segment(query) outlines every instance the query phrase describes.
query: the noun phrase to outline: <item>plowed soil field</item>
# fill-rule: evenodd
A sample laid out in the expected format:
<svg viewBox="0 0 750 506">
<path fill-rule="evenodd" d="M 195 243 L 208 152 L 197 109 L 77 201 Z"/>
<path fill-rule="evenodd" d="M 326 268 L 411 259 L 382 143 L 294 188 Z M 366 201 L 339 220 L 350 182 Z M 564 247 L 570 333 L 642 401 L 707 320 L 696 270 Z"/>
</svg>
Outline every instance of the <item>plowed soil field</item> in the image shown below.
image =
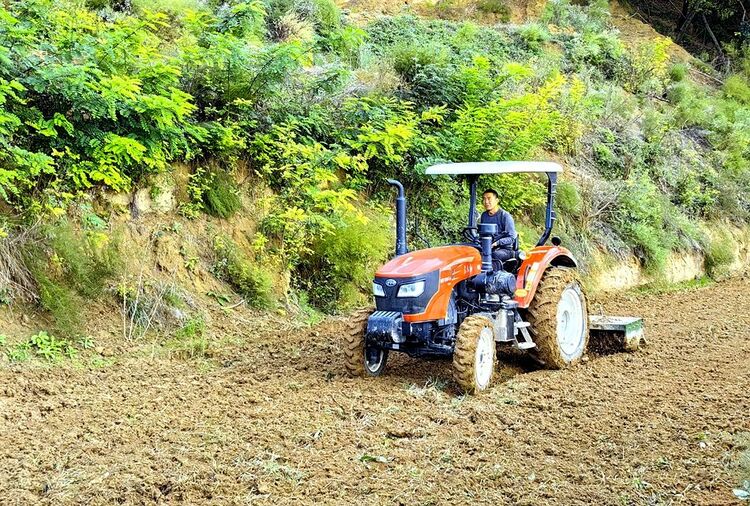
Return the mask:
<svg viewBox="0 0 750 506">
<path fill-rule="evenodd" d="M 750 280 L 735 280 L 704 288 L 660 295 L 626 295 L 590 304 L 610 314 L 642 315 L 646 320 L 648 345 L 636 353 L 593 357 L 570 371 L 539 371 L 531 361 L 505 356 L 497 385 L 479 397 L 459 397 L 450 379 L 450 363 L 393 357 L 386 376 L 371 380 L 345 378 L 339 336 L 346 319 L 329 320 L 313 329 L 266 328 L 261 332 L 248 323 L 236 323 L 237 344 L 207 362 L 123 352 L 109 365 L 97 368 L 68 365 L 42 366 L 34 362 L 0 368 L 0 504 L 482 504 L 733 504 L 742 469 L 737 460 L 750 442 Z"/>
</svg>

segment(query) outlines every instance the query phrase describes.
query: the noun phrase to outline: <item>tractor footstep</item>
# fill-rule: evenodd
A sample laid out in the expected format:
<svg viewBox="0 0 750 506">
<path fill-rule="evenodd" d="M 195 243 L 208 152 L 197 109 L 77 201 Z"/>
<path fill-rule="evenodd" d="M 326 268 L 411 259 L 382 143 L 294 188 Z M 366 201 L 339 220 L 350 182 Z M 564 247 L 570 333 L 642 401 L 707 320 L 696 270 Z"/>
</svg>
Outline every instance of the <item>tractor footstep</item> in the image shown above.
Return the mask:
<svg viewBox="0 0 750 506">
<path fill-rule="evenodd" d="M 590 337 L 589 348 L 592 352 L 599 354 L 610 354 L 625 351 L 635 351 L 645 344 L 644 329 L 644 323 L 643 318 L 615 316 L 594 315 L 589 318 Z"/>
</svg>

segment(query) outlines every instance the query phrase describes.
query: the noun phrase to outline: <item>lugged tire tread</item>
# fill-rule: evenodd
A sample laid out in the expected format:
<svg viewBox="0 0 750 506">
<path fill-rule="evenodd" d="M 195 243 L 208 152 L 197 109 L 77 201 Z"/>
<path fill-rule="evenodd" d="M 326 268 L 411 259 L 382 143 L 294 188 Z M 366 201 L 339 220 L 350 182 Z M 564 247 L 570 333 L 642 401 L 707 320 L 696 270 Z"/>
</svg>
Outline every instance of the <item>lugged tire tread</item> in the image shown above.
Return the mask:
<svg viewBox="0 0 750 506">
<path fill-rule="evenodd" d="M 479 393 L 474 372 L 474 364 L 478 339 L 481 332 L 485 326 L 492 329 L 492 325 L 488 318 L 476 315 L 467 317 L 462 323 L 459 329 L 455 344 L 453 356 L 453 379 L 465 393 L 472 394 Z M 493 368 L 488 387 L 491 385 L 494 377 L 495 348 L 493 345 Z"/>
<path fill-rule="evenodd" d="M 365 333 L 367 325 L 367 321 L 372 312 L 372 309 L 359 309 L 352 314 L 345 330 L 344 339 L 345 367 L 348 375 L 352 377 L 361 377 L 365 375 L 365 367 L 364 363 L 365 359 Z"/>
<path fill-rule="evenodd" d="M 584 352 L 581 357 L 569 362 L 565 360 L 560 351 L 557 341 L 557 305 L 564 290 L 569 284 L 577 282 L 583 296 L 584 312 L 586 312 L 587 304 L 585 294 L 582 290 L 578 273 L 575 269 L 560 267 L 552 267 L 546 271 L 538 287 L 533 300 L 526 312 L 527 320 L 530 324 L 529 330 L 536 347 L 536 353 L 539 359 L 550 369 L 560 369 L 569 367 L 576 364 L 585 355 L 589 337 L 587 324 L 584 340 Z"/>
</svg>

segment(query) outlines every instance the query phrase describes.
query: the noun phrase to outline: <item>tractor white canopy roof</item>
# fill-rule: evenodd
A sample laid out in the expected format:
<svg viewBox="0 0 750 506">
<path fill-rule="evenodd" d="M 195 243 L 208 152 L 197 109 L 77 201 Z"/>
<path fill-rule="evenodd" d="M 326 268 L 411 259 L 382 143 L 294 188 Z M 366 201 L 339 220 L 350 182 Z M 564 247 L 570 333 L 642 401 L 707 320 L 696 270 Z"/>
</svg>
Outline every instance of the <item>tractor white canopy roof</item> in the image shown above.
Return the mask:
<svg viewBox="0 0 750 506">
<path fill-rule="evenodd" d="M 563 171 L 562 167 L 558 164 L 553 162 L 531 161 L 501 161 L 497 162 L 474 162 L 450 163 L 434 165 L 427 168 L 425 173 L 429 175 L 459 175 L 482 174 L 526 173 L 559 173 Z"/>
</svg>

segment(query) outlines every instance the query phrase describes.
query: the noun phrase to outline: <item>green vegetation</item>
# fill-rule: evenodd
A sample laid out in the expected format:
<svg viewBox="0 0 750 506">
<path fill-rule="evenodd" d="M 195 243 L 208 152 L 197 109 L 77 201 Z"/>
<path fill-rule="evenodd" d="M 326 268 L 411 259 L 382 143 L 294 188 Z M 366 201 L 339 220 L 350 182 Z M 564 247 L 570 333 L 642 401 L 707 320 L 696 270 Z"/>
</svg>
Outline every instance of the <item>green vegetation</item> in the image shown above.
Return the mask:
<svg viewBox="0 0 750 506">
<path fill-rule="evenodd" d="M 268 269 L 263 267 L 256 262 L 251 261 L 230 238 L 223 236 L 216 236 L 214 243 L 214 249 L 216 257 L 215 271 L 218 276 L 234 286 L 238 293 L 243 296 L 248 304 L 253 307 L 269 309 L 274 306 L 273 290 L 273 279 Z"/>
<path fill-rule="evenodd" d="M 495 14 L 499 16 L 501 22 L 509 22 L 511 13 L 510 9 L 503 0 L 481 0 L 477 3 L 477 7 L 481 12 L 486 13 Z"/>
<path fill-rule="evenodd" d="M 83 327 L 85 302 L 102 295 L 112 281 L 120 271 L 122 264 L 119 254 L 119 241 L 117 237 L 95 227 L 82 230 L 75 229 L 69 221 L 62 220 L 54 224 L 42 227 L 40 239 L 28 247 L 24 253 L 25 261 L 37 286 L 40 306 L 53 318 L 55 332 L 70 339 L 79 335 Z"/>
<path fill-rule="evenodd" d="M 223 171 L 210 172 L 211 177 L 206 191 L 203 196 L 205 209 L 207 213 L 223 218 L 228 218 L 238 211 L 241 205 L 237 187 L 231 175 Z"/>
<path fill-rule="evenodd" d="M 50 362 L 56 362 L 66 358 L 74 358 L 77 354 L 77 350 L 69 341 L 65 340 L 59 339 L 45 331 L 41 331 L 22 342 L 7 349 L 6 354 L 8 358 L 11 362 L 22 362 L 28 360 L 34 356 Z"/>
<path fill-rule="evenodd" d="M 141 273 L 136 277 L 123 276 L 117 285 L 115 291 L 121 313 L 123 337 L 129 340 L 144 338 L 152 330 L 157 330 L 163 332 L 170 332 L 175 328 L 183 325 L 185 320 L 189 318 L 194 305 L 189 295 L 181 290 L 174 282 L 153 281 L 147 278 Z"/>
<path fill-rule="evenodd" d="M 208 339 L 206 335 L 206 328 L 205 321 L 202 316 L 195 316 L 184 323 L 175 333 L 173 337 L 166 342 L 165 347 L 178 356 L 189 358 L 205 358 L 210 356 L 211 352 Z"/>
<path fill-rule="evenodd" d="M 302 285 L 312 304 L 327 311 L 334 312 L 341 309 L 366 304 L 367 300 L 361 295 L 370 293 L 373 273 L 386 258 L 384 253 L 392 247 L 393 239 L 387 220 L 382 216 L 374 215 L 360 221 L 344 223 L 315 243 L 311 254 L 306 257 L 297 269 L 300 278 L 306 284 Z"/>
<path fill-rule="evenodd" d="M 704 276 L 696 279 L 675 283 L 667 283 L 663 281 L 658 281 L 638 287 L 632 290 L 634 294 L 641 295 L 661 295 L 698 289 L 710 286 L 715 283 L 710 276 Z"/>
<path fill-rule="evenodd" d="M 629 49 L 609 23 L 606 0 L 582 7 L 565 1 L 551 2 L 539 23 L 493 27 L 404 16 L 379 18 L 362 29 L 350 26 L 331 0 L 257 0 L 154 2 L 74 1 L 20 0 L 0 9 L 0 197 L 19 222 L 68 213 L 96 189 L 128 191 L 181 161 L 193 167 L 181 213 L 193 219 L 204 212 L 225 219 L 241 210 L 242 194 L 233 174 L 238 161 L 249 168 L 248 185 L 271 189 L 251 254 L 222 237 L 215 243 L 216 272 L 256 307 L 273 307 L 276 273 L 291 272 L 291 285 L 317 307 L 334 310 L 356 302 L 360 290 L 367 290 L 366 274 L 392 250 L 385 213 L 392 192 L 383 179 L 393 176 L 405 182 L 410 200 L 410 243 L 414 247 L 457 240 L 467 211 L 465 188 L 451 179 L 426 179 L 422 170 L 432 162 L 563 157 L 576 172 L 560 185 L 560 233 L 583 260 L 598 248 L 617 257 L 635 253 L 650 272 L 660 274 L 670 251 L 709 248 L 710 265 L 726 265 L 726 256 L 694 226 L 700 220 L 746 221 L 750 215 L 750 87 L 750 59 L 745 48 L 735 48 L 734 69 L 717 89 L 692 81 L 687 64 L 669 62 L 670 40 L 662 38 Z M 76 298 L 96 297 L 117 262 L 99 260 L 87 244 L 56 233 L 40 262 L 29 261 L 44 306 L 55 315 L 61 335 L 74 333 Z M 518 216 L 524 245 L 542 223 L 543 182 L 533 177 L 486 177 L 480 184 L 498 188 L 504 207 Z M 507 15 L 502 1 L 482 1 L 479 8 L 500 17 Z"/>
<path fill-rule="evenodd" d="M 736 259 L 736 255 L 730 233 L 720 229 L 711 239 L 705 253 L 705 268 L 708 275 L 715 279 L 727 275 L 727 269 Z"/>
<path fill-rule="evenodd" d="M 198 217 L 202 212 L 225 219 L 230 217 L 240 210 L 241 202 L 238 188 L 232 174 L 220 169 L 207 169 L 199 167 L 190 175 L 187 187 L 189 201 L 181 203 L 179 211 L 185 217 L 193 219 Z"/>
</svg>

